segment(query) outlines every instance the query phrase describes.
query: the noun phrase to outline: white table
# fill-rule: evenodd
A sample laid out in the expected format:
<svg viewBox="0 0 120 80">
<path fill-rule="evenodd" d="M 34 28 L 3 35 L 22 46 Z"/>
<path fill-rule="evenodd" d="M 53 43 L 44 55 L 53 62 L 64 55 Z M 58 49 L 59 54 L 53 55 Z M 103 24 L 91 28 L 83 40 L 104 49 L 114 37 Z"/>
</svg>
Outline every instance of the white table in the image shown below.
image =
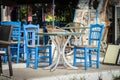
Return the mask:
<svg viewBox="0 0 120 80">
<path fill-rule="evenodd" d="M 80 33 L 89 33 L 88 32 L 88 31 L 90 27 L 86 26 L 79 27 L 75 26 L 64 26 L 66 27 L 62 27 L 62 29 L 68 30 L 73 33 L 79 33 L 81 34 L 79 35 L 73 35 L 74 39 L 74 43 L 72 40 L 72 44 L 77 45 L 83 45 L 84 40 L 83 39 L 83 34 Z M 73 50 L 72 50 L 68 53 L 67 54 L 67 55 L 71 55 L 73 52 Z"/>
<path fill-rule="evenodd" d="M 60 58 L 61 60 L 62 58 L 64 63 L 62 64 L 65 64 L 73 69 L 78 69 L 78 68 L 73 66 L 73 65 L 68 62 L 65 56 L 65 49 L 67 45 L 67 44 L 69 41 L 71 37 L 71 36 L 75 36 L 83 34 L 84 34 L 86 33 L 81 33 L 67 32 L 56 32 L 52 31 L 54 32 L 44 33 L 38 33 L 38 35 L 45 35 L 50 36 L 50 38 L 55 45 L 56 47 L 57 52 L 57 56 L 55 60 L 52 65 L 49 66 L 43 69 L 51 69 L 49 70 L 54 71 L 57 67 L 60 62 Z"/>
</svg>

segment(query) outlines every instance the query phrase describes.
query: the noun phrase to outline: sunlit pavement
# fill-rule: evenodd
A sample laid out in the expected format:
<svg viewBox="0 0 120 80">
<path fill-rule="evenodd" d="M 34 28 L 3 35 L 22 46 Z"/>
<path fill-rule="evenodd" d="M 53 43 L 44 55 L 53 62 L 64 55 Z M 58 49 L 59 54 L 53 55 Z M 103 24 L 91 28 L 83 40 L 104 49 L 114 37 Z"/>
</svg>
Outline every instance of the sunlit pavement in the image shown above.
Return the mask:
<svg viewBox="0 0 120 80">
<path fill-rule="evenodd" d="M 70 68 L 66 68 L 63 66 L 58 66 L 56 70 L 52 72 L 50 70 L 46 70 L 42 68 L 44 67 L 39 67 L 38 69 L 28 68 L 26 68 L 26 64 L 25 63 L 21 63 L 17 64 L 13 63 L 13 73 L 14 75 L 10 80 L 81 80 L 79 79 L 83 77 L 88 78 L 92 78 L 92 80 L 96 80 L 95 79 L 97 80 L 98 76 L 104 77 L 108 76 L 108 79 L 102 79 L 105 80 L 109 80 L 109 78 L 112 78 L 112 75 L 120 74 L 120 66 L 110 65 L 101 64 L 100 68 L 98 69 L 97 70 L 94 65 L 92 68 L 88 68 L 88 69 L 89 70 L 85 71 L 83 66 L 78 66 L 79 68 L 78 70 L 74 70 Z M 2 76 L 1 75 L 0 80 L 5 80 L 3 79 L 1 78 L 7 78 L 5 77 L 9 75 L 9 71 L 7 67 L 9 65 L 5 64 L 3 66 L 4 71 L 3 69 L 3 72 L 4 76 Z M 7 80 L 9 80 L 9 79 L 8 77 Z M 91 79 L 86 79 L 89 80 Z M 96 74 L 96 78 L 95 76 Z"/>
</svg>

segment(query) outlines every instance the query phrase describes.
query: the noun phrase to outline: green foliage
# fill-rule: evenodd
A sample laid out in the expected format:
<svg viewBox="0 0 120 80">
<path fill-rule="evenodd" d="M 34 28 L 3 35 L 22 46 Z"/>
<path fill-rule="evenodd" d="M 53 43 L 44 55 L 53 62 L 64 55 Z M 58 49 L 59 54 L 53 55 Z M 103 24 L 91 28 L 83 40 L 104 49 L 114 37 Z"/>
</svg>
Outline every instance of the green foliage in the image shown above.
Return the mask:
<svg viewBox="0 0 120 80">
<path fill-rule="evenodd" d="M 14 78 L 12 78 L 0 76 L 0 80 L 17 80 Z"/>
<path fill-rule="evenodd" d="M 72 80 L 79 80 L 75 77 L 74 76 Z"/>
<path fill-rule="evenodd" d="M 83 76 L 84 77 L 80 77 L 79 79 L 75 77 L 74 77 L 71 79 L 69 80 L 85 80 L 87 79 Z"/>
<path fill-rule="evenodd" d="M 72 3 L 70 2 L 66 5 L 68 6 L 64 6 L 63 4 L 63 8 L 60 8 L 56 9 L 56 15 L 55 13 L 56 19 L 54 20 L 58 21 L 69 22 L 73 21 L 74 15 L 74 11 L 75 9 Z"/>
<path fill-rule="evenodd" d="M 113 76 L 113 80 L 120 80 L 120 75 L 115 75 L 117 76 Z"/>
<path fill-rule="evenodd" d="M 28 10 L 27 6 L 21 6 L 22 19 L 22 21 L 26 20 L 27 18 Z"/>
</svg>

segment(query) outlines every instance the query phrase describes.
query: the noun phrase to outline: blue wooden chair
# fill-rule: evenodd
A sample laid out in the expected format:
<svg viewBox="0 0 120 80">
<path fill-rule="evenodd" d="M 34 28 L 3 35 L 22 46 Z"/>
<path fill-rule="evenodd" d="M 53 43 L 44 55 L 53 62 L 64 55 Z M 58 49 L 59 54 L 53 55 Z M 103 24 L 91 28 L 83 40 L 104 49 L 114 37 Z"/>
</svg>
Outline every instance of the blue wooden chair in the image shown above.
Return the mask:
<svg viewBox="0 0 120 80">
<path fill-rule="evenodd" d="M 74 58 L 73 65 L 76 66 L 78 62 L 77 63 L 77 59 L 81 60 L 84 64 L 85 68 L 86 71 L 88 68 L 88 64 L 91 68 L 94 61 L 96 64 L 96 68 L 99 68 L 99 64 L 100 64 L 99 60 L 100 56 L 100 48 L 101 44 L 102 36 L 104 29 L 104 25 L 96 24 L 91 24 L 90 27 L 90 32 L 88 45 L 75 45 L 74 48 Z M 96 56 L 96 59 L 93 59 L 93 55 Z"/>
<path fill-rule="evenodd" d="M 47 61 L 49 64 L 50 66 L 52 63 L 52 47 L 49 45 L 40 45 L 40 38 L 39 40 L 40 36 L 35 34 L 39 32 L 39 25 L 27 24 L 29 25 L 23 25 L 24 29 L 24 40 L 25 38 L 24 42 L 25 41 L 24 45 L 25 43 L 25 47 L 26 59 L 26 63 L 27 67 L 30 67 L 30 64 L 33 64 L 35 69 L 39 68 L 38 67 L 38 64 L 42 59 L 44 63 L 45 62 Z M 48 48 L 48 52 L 47 50 Z M 46 59 L 48 60 L 45 60 Z"/>
<path fill-rule="evenodd" d="M 12 42 L 10 46 L 11 52 L 11 56 L 12 60 L 15 60 L 17 64 L 19 62 L 20 54 L 20 46 L 21 42 L 20 44 L 21 39 L 20 41 L 21 35 L 21 31 L 20 33 L 21 29 L 21 22 L 5 21 L 7 22 L 1 22 L 1 25 L 12 25 L 13 27 L 12 31 L 11 40 Z"/>
</svg>

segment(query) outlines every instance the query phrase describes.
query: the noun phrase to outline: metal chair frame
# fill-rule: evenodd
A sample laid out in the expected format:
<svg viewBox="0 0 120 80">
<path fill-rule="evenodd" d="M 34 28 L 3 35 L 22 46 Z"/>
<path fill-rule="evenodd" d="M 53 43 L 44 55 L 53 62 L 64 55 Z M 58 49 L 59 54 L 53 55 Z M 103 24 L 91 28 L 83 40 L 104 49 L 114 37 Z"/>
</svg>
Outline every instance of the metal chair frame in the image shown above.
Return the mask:
<svg viewBox="0 0 120 80">
<path fill-rule="evenodd" d="M 16 63 L 18 63 L 20 58 L 20 49 L 21 39 L 20 41 L 21 37 L 21 31 L 20 33 L 21 29 L 21 22 L 5 21 L 7 22 L 1 22 L 2 25 L 12 25 L 13 27 L 11 38 L 12 42 L 10 47 L 12 55 L 11 53 L 11 56 L 12 60 L 16 59 Z"/>
<path fill-rule="evenodd" d="M 9 75 L 12 76 L 13 76 L 12 64 L 10 56 L 10 49 L 11 39 L 11 35 L 13 27 L 11 26 L 7 26 L 1 25 L 0 28 L 0 37 L 1 35 L 0 40 L 0 48 L 6 48 L 7 49 L 6 53 L 5 51 L 0 51 L 0 75 L 3 74 L 2 67 L 2 61 L 1 57 L 3 56 L 7 56 L 9 69 Z M 3 38 L 3 36 L 4 36 L 4 37 Z"/>
</svg>

